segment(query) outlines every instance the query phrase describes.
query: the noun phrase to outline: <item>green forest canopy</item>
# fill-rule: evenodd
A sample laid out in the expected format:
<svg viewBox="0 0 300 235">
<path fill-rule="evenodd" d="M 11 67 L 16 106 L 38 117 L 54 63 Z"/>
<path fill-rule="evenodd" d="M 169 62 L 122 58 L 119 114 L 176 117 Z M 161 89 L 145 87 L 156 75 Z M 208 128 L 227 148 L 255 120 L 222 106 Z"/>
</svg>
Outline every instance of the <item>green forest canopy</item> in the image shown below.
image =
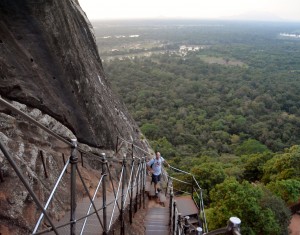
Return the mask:
<svg viewBox="0 0 300 235">
<path fill-rule="evenodd" d="M 300 33 L 300 25 L 289 23 L 211 22 L 167 22 L 133 23 L 125 22 L 125 25 L 116 25 L 96 31 L 99 49 L 104 56 L 103 65 L 114 90 L 121 96 L 143 133 L 151 142 L 153 148 L 160 150 L 172 165 L 193 173 L 204 190 L 205 204 L 210 208 L 208 214 L 210 230 L 226 224 L 227 217 L 232 215 L 241 217 L 243 222 L 243 234 L 288 234 L 289 212 L 286 207 L 298 202 L 300 193 L 299 164 L 300 149 L 298 145 L 300 141 L 300 39 L 284 37 L 280 33 Z M 123 35 L 140 35 L 133 38 L 128 37 L 106 40 L 105 35 Z M 180 51 L 181 45 L 190 46 L 190 50 Z M 223 197 L 228 193 L 228 201 Z M 192 50 L 197 47 L 202 49 Z"/>
</svg>

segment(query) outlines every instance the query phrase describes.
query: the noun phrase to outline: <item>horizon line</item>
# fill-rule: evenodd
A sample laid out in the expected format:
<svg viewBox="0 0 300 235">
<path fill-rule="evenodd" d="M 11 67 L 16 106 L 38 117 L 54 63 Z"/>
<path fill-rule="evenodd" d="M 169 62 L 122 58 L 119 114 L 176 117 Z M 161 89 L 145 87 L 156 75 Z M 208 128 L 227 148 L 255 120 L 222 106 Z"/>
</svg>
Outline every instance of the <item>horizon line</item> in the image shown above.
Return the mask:
<svg viewBox="0 0 300 235">
<path fill-rule="evenodd" d="M 95 19 L 88 19 L 92 22 L 99 21 L 137 21 L 142 20 L 144 21 L 151 20 L 197 20 L 202 21 L 200 20 L 207 21 L 233 21 L 252 22 L 264 22 L 268 23 L 272 22 L 289 23 L 299 23 L 300 21 L 300 20 L 280 19 L 248 19 L 228 18 L 199 18 L 179 17 L 154 17 L 140 18 L 136 17 L 138 18 L 117 18 L 101 19 L 103 18 Z"/>
</svg>

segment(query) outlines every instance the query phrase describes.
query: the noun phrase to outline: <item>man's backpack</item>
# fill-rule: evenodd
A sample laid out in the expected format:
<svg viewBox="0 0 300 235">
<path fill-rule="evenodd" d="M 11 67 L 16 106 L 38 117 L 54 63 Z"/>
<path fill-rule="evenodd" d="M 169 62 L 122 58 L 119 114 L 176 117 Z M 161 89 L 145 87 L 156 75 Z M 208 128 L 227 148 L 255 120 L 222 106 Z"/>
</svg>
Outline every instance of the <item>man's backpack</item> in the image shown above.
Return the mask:
<svg viewBox="0 0 300 235">
<path fill-rule="evenodd" d="M 153 158 L 154 161 L 153 162 L 150 166 L 150 168 L 152 168 L 155 162 L 155 158 Z"/>
</svg>

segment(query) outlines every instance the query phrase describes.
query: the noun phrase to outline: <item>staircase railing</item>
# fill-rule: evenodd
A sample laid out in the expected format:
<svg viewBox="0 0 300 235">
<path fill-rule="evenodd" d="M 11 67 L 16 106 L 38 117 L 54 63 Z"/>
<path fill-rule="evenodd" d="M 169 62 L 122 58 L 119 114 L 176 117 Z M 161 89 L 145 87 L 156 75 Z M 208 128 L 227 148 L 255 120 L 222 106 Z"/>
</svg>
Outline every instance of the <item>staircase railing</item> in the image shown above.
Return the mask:
<svg viewBox="0 0 300 235">
<path fill-rule="evenodd" d="M 126 219 L 125 213 L 129 212 L 129 223 L 133 223 L 133 216 L 141 207 L 145 208 L 146 161 L 146 155 L 153 155 L 148 151 L 118 136 L 115 152 L 118 156 L 121 149 L 124 155 L 121 160 L 113 156 L 107 156 L 103 153 L 99 155 L 86 151 L 78 146 L 76 139 L 67 140 L 52 131 L 12 105 L 0 97 L 0 103 L 12 111 L 16 113 L 34 125 L 45 131 L 46 133 L 70 147 L 70 157 L 66 162 L 63 155 L 64 165 L 55 182 L 48 199 L 45 201 L 41 201 L 34 191 L 27 178 L 23 175 L 19 165 L 16 162 L 1 139 L 0 140 L 0 148 L 5 157 L 29 193 L 41 213 L 34 228 L 31 231 L 32 234 L 45 234 L 49 233 L 62 234 L 66 234 L 68 229 L 71 235 L 76 235 L 76 226 L 81 226 L 80 235 L 87 231 L 87 221 L 93 216 L 97 218 L 98 224 L 104 234 L 110 233 L 116 229 L 115 222 L 118 219 L 120 225 L 119 229 L 121 235 L 125 235 Z M 167 180 L 167 185 L 166 194 L 170 193 L 170 227 L 173 234 L 189 234 L 187 228 L 188 222 L 188 218 L 182 218 L 179 212 L 174 199 L 174 191 L 181 191 L 191 195 L 200 212 L 200 217 L 202 222 L 201 227 L 194 229 L 198 234 L 202 234 L 202 228 L 206 234 L 220 234 L 221 229 L 216 231 L 208 232 L 203 200 L 202 190 L 194 176 L 190 173 L 174 167 L 170 166 L 172 170 L 191 176 L 192 182 L 186 182 L 166 174 L 164 175 Z M 68 167 L 71 168 L 69 185 L 70 189 L 70 218 L 69 222 L 59 223 L 55 222 L 53 218 L 47 210 L 49 206 L 53 201 L 56 193 L 64 178 L 67 174 Z M 83 153 L 87 158 L 92 157 L 98 161 L 102 166 L 102 171 L 95 192 L 91 195 L 80 168 L 78 164 L 79 160 L 77 153 L 81 153 L 81 162 L 83 168 Z M 82 184 L 90 203 L 84 216 L 77 216 L 77 196 L 78 192 L 77 183 L 77 177 Z M 118 181 L 114 180 L 109 165 L 113 163 L 122 164 L 118 177 Z M 176 181 L 182 183 L 191 187 L 190 192 L 174 188 L 172 181 Z M 232 234 L 239 234 L 239 225 L 235 221 L 231 227 Z M 95 204 L 99 197 L 102 201 L 102 205 L 100 208 Z M 107 193 L 107 187 L 112 187 L 112 195 Z M 108 213 L 108 207 L 112 207 L 112 211 L 110 215 Z M 1 179 L 0 183 L 4 181 L 4 177 L 1 173 Z M 42 226 L 42 222 L 48 224 L 48 227 Z M 101 193 L 101 197 L 96 196 Z"/>
<path fill-rule="evenodd" d="M 180 182 L 181 185 L 185 185 L 187 186 L 182 188 L 184 188 L 188 187 L 189 191 L 185 191 L 178 187 L 173 186 L 173 191 L 174 191 L 190 195 L 199 211 L 200 220 L 201 222 L 200 226 L 203 228 L 204 232 L 208 232 L 208 230 L 205 212 L 204 204 L 203 199 L 202 188 L 201 188 L 196 180 L 194 175 L 190 173 L 174 167 L 170 166 L 170 169 L 174 171 L 174 172 L 178 172 L 182 173 L 191 177 L 191 181 L 187 182 L 183 180 L 181 180 L 171 176 L 168 176 L 168 178 L 174 180 L 172 181 Z"/>
<path fill-rule="evenodd" d="M 170 217 L 169 221 L 170 229 L 170 234 L 175 235 L 187 235 L 191 234 L 200 235 L 219 235 L 223 234 L 232 235 L 241 235 L 240 231 L 240 227 L 241 221 L 240 219 L 236 217 L 232 217 L 229 219 L 226 227 L 218 229 L 208 232 L 204 232 L 202 227 L 200 227 L 196 226 L 189 221 L 189 216 L 187 216 L 183 217 L 179 211 L 177 205 L 174 195 L 173 189 L 171 187 L 170 198 L 170 205 L 169 203 Z"/>
<path fill-rule="evenodd" d="M 139 151 L 145 151 L 139 147 L 132 145 L 132 151 L 131 158 L 125 158 L 129 149 L 125 149 L 125 154 L 121 162 L 122 166 L 118 178 L 118 183 L 113 178 L 107 161 L 121 163 L 116 159 L 107 157 L 104 153 L 99 156 L 93 153 L 88 152 L 78 147 L 76 139 L 70 140 L 66 140 L 35 120 L 31 117 L 0 97 L 0 104 L 21 116 L 35 126 L 39 127 L 52 137 L 70 146 L 71 152 L 70 157 L 65 164 L 56 181 L 52 189 L 49 197 L 45 203 L 41 201 L 34 191 L 32 187 L 11 154 L 7 151 L 7 148 L 0 139 L 0 148 L 9 163 L 16 173 L 37 206 L 42 212 L 35 226 L 30 233 L 37 234 L 56 233 L 54 234 L 66 233 L 66 229 L 70 229 L 70 234 L 76 234 L 76 226 L 80 225 L 79 222 L 82 222 L 80 234 L 83 234 L 86 230 L 87 220 L 92 216 L 96 215 L 98 223 L 101 227 L 103 234 L 107 234 L 114 229 L 115 218 L 119 216 L 120 225 L 120 234 L 125 234 L 126 207 L 129 207 L 129 222 L 132 223 L 133 214 L 137 212 L 141 207 L 143 202 L 143 209 L 145 206 L 145 198 L 144 194 L 145 184 L 146 164 L 144 156 L 133 153 L 134 149 L 139 149 Z M 70 218 L 69 222 L 58 225 L 50 215 L 47 210 L 49 205 L 53 202 L 54 196 L 67 173 L 67 169 L 70 165 L 71 168 L 69 185 L 70 189 Z M 102 165 L 102 173 L 93 196 L 92 197 L 89 190 L 82 175 L 81 170 L 78 165 L 79 160 L 77 156 L 77 152 L 96 158 Z M 76 187 L 78 177 L 83 186 L 85 193 L 88 197 L 90 204 L 85 215 L 81 217 L 76 216 L 77 198 L 78 191 Z M 99 190 L 102 185 L 102 207 L 98 209 L 95 203 Z M 107 202 L 108 195 L 107 192 L 107 180 L 113 190 L 113 201 Z M 49 226 L 45 230 L 41 225 L 45 218 Z M 110 216 L 108 214 L 107 207 L 114 205 Z M 130 168 L 129 175 L 129 179 L 127 176 L 128 172 L 127 167 Z M 114 184 L 118 184 L 117 191 Z"/>
</svg>

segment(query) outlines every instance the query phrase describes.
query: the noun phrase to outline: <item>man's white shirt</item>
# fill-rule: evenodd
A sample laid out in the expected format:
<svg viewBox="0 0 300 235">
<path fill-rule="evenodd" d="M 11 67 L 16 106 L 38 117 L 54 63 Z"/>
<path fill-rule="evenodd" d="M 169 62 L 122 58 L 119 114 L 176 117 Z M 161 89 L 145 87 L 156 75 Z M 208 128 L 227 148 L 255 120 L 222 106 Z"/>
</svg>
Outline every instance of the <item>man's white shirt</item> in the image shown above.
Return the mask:
<svg viewBox="0 0 300 235">
<path fill-rule="evenodd" d="M 152 173 L 155 175 L 160 175 L 161 173 L 161 168 L 164 161 L 165 161 L 163 157 L 161 156 L 157 161 L 156 157 L 150 160 L 147 164 L 150 168 L 152 164 L 152 168 L 154 172 Z"/>
</svg>

